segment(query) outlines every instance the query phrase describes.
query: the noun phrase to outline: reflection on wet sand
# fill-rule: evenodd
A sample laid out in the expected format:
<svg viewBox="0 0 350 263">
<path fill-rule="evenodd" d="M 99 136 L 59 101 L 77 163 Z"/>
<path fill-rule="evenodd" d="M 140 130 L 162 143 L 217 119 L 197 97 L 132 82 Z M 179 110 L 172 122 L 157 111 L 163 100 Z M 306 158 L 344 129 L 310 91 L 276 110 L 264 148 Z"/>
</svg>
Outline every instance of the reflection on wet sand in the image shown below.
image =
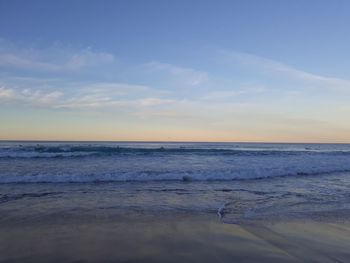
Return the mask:
<svg viewBox="0 0 350 263">
<path fill-rule="evenodd" d="M 143 219 L 128 217 L 110 220 L 73 220 L 62 222 L 47 220 L 36 223 L 32 222 L 2 226 L 0 228 L 0 262 L 7 262 L 346 262 L 350 257 L 348 249 L 350 244 L 350 225 L 346 223 L 336 224 L 293 221 L 295 222 L 264 223 L 244 225 L 225 224 L 221 223 L 214 216 L 192 215 L 168 215 L 163 217 Z"/>
</svg>

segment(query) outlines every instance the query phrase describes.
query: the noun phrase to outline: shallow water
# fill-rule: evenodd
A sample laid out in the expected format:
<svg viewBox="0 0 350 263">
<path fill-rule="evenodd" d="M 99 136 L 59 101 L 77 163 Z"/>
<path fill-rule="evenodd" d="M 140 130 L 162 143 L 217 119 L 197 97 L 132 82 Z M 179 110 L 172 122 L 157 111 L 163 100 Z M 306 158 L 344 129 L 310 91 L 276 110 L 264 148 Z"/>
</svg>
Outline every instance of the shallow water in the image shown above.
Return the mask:
<svg viewBox="0 0 350 263">
<path fill-rule="evenodd" d="M 341 174 L 305 176 L 233 181 L 208 181 L 192 182 L 174 181 L 132 182 L 80 183 L 68 183 L 4 184 L 0 185 L 0 224 L 19 222 L 37 222 L 41 220 L 66 220 L 83 218 L 90 220 L 100 219 L 105 220 L 131 215 L 138 217 L 156 217 L 161 216 L 169 212 L 182 213 L 208 214 L 217 215 L 219 220 L 230 223 L 242 223 L 256 220 L 289 219 L 306 217 L 318 220 L 324 220 L 328 218 L 340 220 L 349 218 L 350 213 L 350 177 L 348 173 Z"/>
</svg>

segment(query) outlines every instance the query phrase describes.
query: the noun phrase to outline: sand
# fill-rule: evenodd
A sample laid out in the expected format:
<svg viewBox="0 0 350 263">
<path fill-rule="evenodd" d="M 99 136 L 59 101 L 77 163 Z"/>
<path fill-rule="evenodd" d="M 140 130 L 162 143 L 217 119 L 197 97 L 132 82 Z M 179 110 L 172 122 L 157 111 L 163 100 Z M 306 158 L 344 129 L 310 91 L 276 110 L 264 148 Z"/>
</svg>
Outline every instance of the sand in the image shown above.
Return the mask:
<svg viewBox="0 0 350 263">
<path fill-rule="evenodd" d="M 18 221 L 12 224 L 9 222 L 0 226 L 0 262 L 326 262 L 350 262 L 350 222 L 314 222 L 310 220 L 295 220 L 288 222 L 270 222 L 266 221 L 239 225 L 222 223 L 215 215 L 189 214 L 169 214 L 155 217 L 126 216 L 103 220 L 103 219 L 65 218 L 55 215 L 56 220 L 49 218 Z"/>
</svg>

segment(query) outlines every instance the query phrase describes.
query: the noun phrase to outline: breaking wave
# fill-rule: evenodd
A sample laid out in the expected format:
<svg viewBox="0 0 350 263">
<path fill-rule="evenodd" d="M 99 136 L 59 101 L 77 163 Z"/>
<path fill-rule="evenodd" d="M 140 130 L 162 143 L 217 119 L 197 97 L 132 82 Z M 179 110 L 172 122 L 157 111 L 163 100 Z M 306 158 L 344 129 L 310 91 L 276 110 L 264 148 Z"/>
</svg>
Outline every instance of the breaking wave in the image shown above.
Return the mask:
<svg viewBox="0 0 350 263">
<path fill-rule="evenodd" d="M 227 149 L 223 148 L 219 149 L 207 148 L 197 148 L 179 147 L 167 148 L 163 147 L 151 148 L 125 147 L 113 146 L 19 146 L 15 147 L 6 147 L 0 148 L 0 158 L 62 158 L 95 156 L 132 155 L 164 155 L 168 154 L 177 155 L 189 155 L 193 154 L 200 155 L 222 155 L 245 156 L 287 156 L 304 154 L 308 155 L 313 154 L 350 155 L 350 150 L 339 150 L 335 151 L 311 149 L 308 148 L 295 150 L 277 149 L 270 150 L 262 149 Z"/>
<path fill-rule="evenodd" d="M 0 143 L 0 184 L 9 183 L 56 183 L 115 182 L 136 181 L 140 182 L 153 181 L 210 181 L 233 180 L 251 180 L 287 176 L 300 176 L 346 172 L 350 171 L 350 145 L 271 144 L 232 144 L 226 143 L 216 144 L 200 143 L 196 144 L 190 143 L 151 143 L 147 144 L 143 143 L 117 144 L 113 143 L 97 144 L 76 143 L 56 144 L 43 143 L 39 144 L 22 144 Z"/>
</svg>

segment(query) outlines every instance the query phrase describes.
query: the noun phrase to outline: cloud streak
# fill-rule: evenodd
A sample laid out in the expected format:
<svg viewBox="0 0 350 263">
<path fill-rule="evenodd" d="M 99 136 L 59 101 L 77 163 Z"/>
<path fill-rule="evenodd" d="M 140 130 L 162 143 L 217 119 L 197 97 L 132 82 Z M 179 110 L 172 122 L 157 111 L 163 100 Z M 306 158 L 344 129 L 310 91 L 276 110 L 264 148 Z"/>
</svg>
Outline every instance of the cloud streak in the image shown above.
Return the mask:
<svg viewBox="0 0 350 263">
<path fill-rule="evenodd" d="M 190 86 L 197 86 L 202 84 L 208 81 L 209 78 L 207 73 L 202 71 L 197 70 L 190 68 L 181 67 L 166 63 L 156 62 L 158 61 L 154 61 L 149 63 L 144 64 L 144 69 L 145 69 L 151 72 L 159 72 L 168 74 L 174 77 L 183 79 L 186 84 Z"/>
<path fill-rule="evenodd" d="M 13 90 L 12 89 L 8 89 L 4 87 L 0 87 L 0 99 L 2 99 L 11 98 L 13 94 Z"/>
<path fill-rule="evenodd" d="M 53 87 L 47 88 L 26 88 L 12 87 L 12 88 L 0 86 L 0 102 L 17 103 L 54 109 L 78 109 L 82 110 L 101 109 L 121 109 L 134 110 L 155 107 L 175 102 L 173 100 L 160 97 L 157 91 L 142 85 L 134 85 L 122 83 L 113 83 L 104 82 L 98 83 L 76 85 L 69 91 L 64 92 Z"/>
<path fill-rule="evenodd" d="M 289 65 L 285 64 L 281 62 L 247 53 L 238 52 L 222 50 L 221 49 L 220 54 L 227 60 L 259 70 L 263 70 L 284 75 L 291 78 L 303 81 L 304 82 L 310 84 L 320 85 L 327 88 L 345 91 L 350 91 L 350 80 L 320 75 L 315 74 L 295 68 Z"/>
<path fill-rule="evenodd" d="M 0 101 L 15 103 L 20 103 L 31 104 L 39 106 L 47 106 L 51 107 L 52 104 L 58 101 L 58 99 L 64 95 L 61 91 L 49 91 L 29 89 L 25 89 L 17 90 L 19 89 L 0 87 Z"/>
<path fill-rule="evenodd" d="M 76 50 L 68 47 L 57 45 L 42 49 L 36 48 L 22 48 L 12 45 L 6 44 L 6 41 L 0 41 L 0 67 L 4 68 L 8 68 L 47 72 L 59 72 L 76 71 L 84 68 L 107 64 L 114 62 L 115 58 L 113 54 L 102 52 L 96 52 L 89 48 L 85 48 L 80 50 Z"/>
</svg>

